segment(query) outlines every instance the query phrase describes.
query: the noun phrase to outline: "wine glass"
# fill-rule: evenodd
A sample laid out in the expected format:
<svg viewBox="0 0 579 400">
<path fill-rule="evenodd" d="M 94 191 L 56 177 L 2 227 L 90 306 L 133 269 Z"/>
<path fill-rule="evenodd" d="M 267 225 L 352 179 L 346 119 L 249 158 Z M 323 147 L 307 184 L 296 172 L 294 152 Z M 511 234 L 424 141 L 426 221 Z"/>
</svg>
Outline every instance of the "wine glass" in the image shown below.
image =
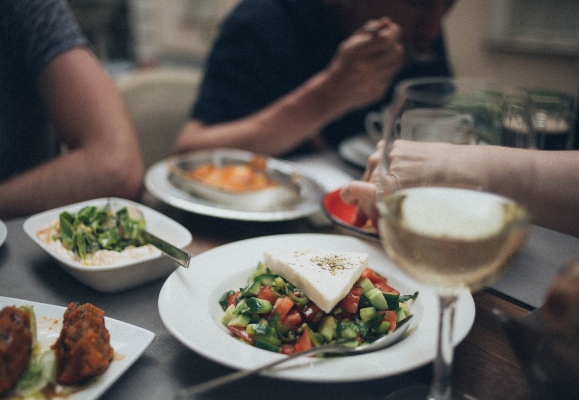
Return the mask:
<svg viewBox="0 0 579 400">
<path fill-rule="evenodd" d="M 523 246 L 529 228 L 529 216 L 525 208 L 511 199 L 485 191 L 483 185 L 427 173 L 402 183 L 404 188 L 390 192 L 390 152 L 396 140 L 450 143 L 460 145 L 494 145 L 533 148 L 535 142 L 529 113 L 529 95 L 525 90 L 509 85 L 469 78 L 457 79 L 443 77 L 415 79 L 402 82 L 397 86 L 389 117 L 385 124 L 385 143 L 383 156 L 379 164 L 377 199 L 379 215 L 378 223 L 381 240 L 388 255 L 401 270 L 414 279 L 434 288 L 439 297 L 440 317 L 433 381 L 430 388 L 407 388 L 391 394 L 386 399 L 422 399 L 443 400 L 472 397 L 453 392 L 451 386 L 453 317 L 456 300 L 461 293 L 476 291 L 497 281 L 505 271 L 511 259 Z M 457 146 L 445 146 L 440 149 L 450 151 Z M 533 179 L 531 170 L 528 179 Z"/>
</svg>

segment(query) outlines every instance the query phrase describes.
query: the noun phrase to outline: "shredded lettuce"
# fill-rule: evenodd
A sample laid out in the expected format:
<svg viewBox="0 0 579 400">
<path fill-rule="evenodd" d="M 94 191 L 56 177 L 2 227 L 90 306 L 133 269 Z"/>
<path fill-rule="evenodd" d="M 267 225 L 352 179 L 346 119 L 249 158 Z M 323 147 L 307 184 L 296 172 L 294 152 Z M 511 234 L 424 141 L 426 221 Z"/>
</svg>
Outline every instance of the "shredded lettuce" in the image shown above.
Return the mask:
<svg viewBox="0 0 579 400">
<path fill-rule="evenodd" d="M 42 353 L 37 357 L 32 357 L 27 369 L 20 378 L 15 388 L 15 393 L 22 396 L 30 396 L 37 392 L 39 392 L 48 385 L 56 382 L 56 375 L 57 371 L 56 356 L 54 350 L 49 350 Z"/>
<path fill-rule="evenodd" d="M 61 241 L 64 247 L 79 255 L 85 262 L 87 255 L 103 249 L 121 252 L 130 245 L 137 247 L 147 244 L 144 233 L 146 224 L 144 218 L 133 218 L 126 207 L 115 212 L 108 208 L 101 208 L 94 206 L 87 206 L 75 213 L 63 212 L 59 215 L 60 231 L 53 239 Z"/>
</svg>

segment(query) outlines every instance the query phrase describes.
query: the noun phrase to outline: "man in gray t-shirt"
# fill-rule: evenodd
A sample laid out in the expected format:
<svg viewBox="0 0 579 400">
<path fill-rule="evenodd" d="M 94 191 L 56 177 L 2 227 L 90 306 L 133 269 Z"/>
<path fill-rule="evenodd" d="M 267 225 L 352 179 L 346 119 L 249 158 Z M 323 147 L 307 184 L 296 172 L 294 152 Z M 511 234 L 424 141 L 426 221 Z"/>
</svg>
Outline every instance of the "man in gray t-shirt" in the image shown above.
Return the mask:
<svg viewBox="0 0 579 400">
<path fill-rule="evenodd" d="M 42 162 L 55 155 L 55 145 L 49 142 L 48 125 L 48 117 L 43 109 L 40 97 L 35 87 L 38 76 L 48 62 L 64 51 L 77 46 L 87 46 L 87 41 L 80 31 L 68 8 L 60 1 L 48 0 L 25 1 L 3 0 L 0 5 L 0 92 L 0 180 L 4 180 L 13 174 Z"/>
<path fill-rule="evenodd" d="M 8 218 L 100 196 L 136 197 L 141 189 L 143 166 L 136 135 L 121 97 L 88 46 L 88 41 L 81 32 L 65 0 L 1 0 L 0 5 L 0 218 Z M 59 143 L 65 143 L 70 151 L 56 158 Z M 54 126 L 57 138 L 51 138 L 50 122 Z"/>
</svg>

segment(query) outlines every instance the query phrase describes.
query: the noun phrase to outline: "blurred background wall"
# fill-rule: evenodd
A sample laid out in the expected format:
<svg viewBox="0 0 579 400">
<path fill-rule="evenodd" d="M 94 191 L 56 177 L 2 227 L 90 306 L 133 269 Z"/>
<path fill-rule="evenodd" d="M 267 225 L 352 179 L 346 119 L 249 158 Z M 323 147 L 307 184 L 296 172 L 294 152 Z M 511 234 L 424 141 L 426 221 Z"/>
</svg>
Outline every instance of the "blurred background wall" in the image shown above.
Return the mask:
<svg viewBox="0 0 579 400">
<path fill-rule="evenodd" d="M 451 61 L 457 76 L 480 76 L 513 82 L 529 88 L 543 88 L 568 92 L 577 97 L 579 90 L 579 0 L 458 0 L 445 23 Z M 200 68 L 218 28 L 219 22 L 239 0 L 69 0 L 80 23 L 94 45 L 98 55 L 105 64 L 129 66 L 172 65 Z"/>
<path fill-rule="evenodd" d="M 522 0 L 518 1 L 502 0 L 459 0 L 445 22 L 448 42 L 452 63 L 456 74 L 466 76 L 483 76 L 516 83 L 529 88 L 543 88 L 568 92 L 576 96 L 579 91 L 579 0 Z M 520 6 L 528 15 L 519 15 Z"/>
</svg>

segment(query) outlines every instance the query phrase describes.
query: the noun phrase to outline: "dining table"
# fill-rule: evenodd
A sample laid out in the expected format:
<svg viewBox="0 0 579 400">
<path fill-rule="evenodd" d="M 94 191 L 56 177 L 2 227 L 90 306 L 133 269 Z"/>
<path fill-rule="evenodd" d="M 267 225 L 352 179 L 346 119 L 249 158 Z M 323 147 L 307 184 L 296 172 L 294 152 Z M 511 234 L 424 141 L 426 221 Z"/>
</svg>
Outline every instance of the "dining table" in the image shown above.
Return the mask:
<svg viewBox="0 0 579 400">
<path fill-rule="evenodd" d="M 232 368 L 216 363 L 183 345 L 164 325 L 158 309 L 159 294 L 165 282 L 164 278 L 116 293 L 103 293 L 90 288 L 69 275 L 45 252 L 27 236 L 23 229 L 24 217 L 4 221 L 8 231 L 5 243 L 0 248 L 0 296 L 10 297 L 65 307 L 71 302 L 91 303 L 104 310 L 108 317 L 149 330 L 155 334 L 155 339 L 133 365 L 127 370 L 101 395 L 101 399 L 171 399 L 182 389 L 233 372 Z M 473 295 L 476 312 L 473 325 L 465 338 L 455 349 L 452 379 L 453 387 L 478 399 L 533 399 L 537 397 L 522 368 L 500 323 L 493 310 L 498 309 L 514 317 L 524 316 L 541 305 L 553 277 L 568 257 L 579 257 L 579 239 L 533 225 L 525 246 L 503 279 L 498 283 Z M 256 375 L 193 398 L 201 399 L 301 399 L 324 400 L 381 399 L 397 389 L 418 384 L 428 385 L 432 378 L 432 362 L 418 368 L 380 379 L 328 383 L 311 381 L 303 382 Z M 141 199 L 142 203 L 163 213 L 186 227 L 192 234 L 193 240 L 187 249 L 194 257 L 219 246 L 250 238 L 291 233 L 320 233 L 340 235 L 349 234 L 328 221 L 323 214 L 281 221 L 241 221 L 193 213 L 163 203 L 145 190 Z M 320 175 L 316 178 L 325 183 L 325 189 L 330 190 L 361 174 L 361 170 L 354 168 L 332 154 L 327 154 L 321 167 L 318 159 L 299 159 L 294 160 Z M 195 304 L 176 304 L 175 307 L 195 307 Z M 397 363 L 394 358 L 383 362 Z"/>
</svg>

